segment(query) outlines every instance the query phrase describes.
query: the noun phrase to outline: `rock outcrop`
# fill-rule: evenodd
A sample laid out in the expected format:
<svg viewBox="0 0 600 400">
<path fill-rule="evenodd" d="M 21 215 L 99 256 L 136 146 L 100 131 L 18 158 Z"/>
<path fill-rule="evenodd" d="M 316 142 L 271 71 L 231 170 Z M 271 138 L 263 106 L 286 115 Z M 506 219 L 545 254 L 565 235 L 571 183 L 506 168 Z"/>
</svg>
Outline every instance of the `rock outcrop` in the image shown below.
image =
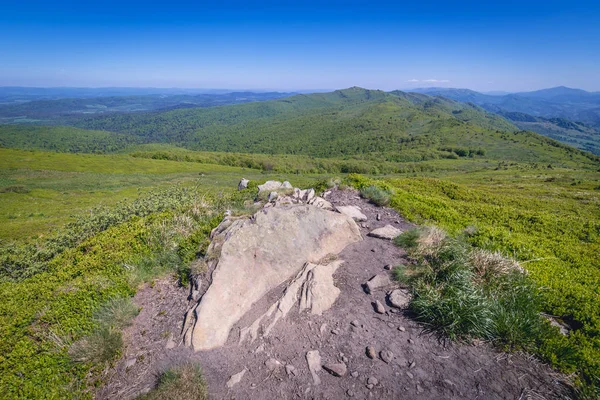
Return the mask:
<svg viewBox="0 0 600 400">
<path fill-rule="evenodd" d="M 328 278 L 339 265 L 334 263 L 325 266 L 318 264 L 326 255 L 338 253 L 348 245 L 362 239 L 357 224 L 346 215 L 335 213 L 311 205 L 284 205 L 260 210 L 252 218 L 238 219 L 228 218 L 210 234 L 213 240 L 207 256 L 218 260 L 212 274 L 212 282 L 195 310 L 196 320 L 191 336 L 191 342 L 195 351 L 214 349 L 225 344 L 232 328 L 251 307 L 256 302 L 272 289 L 297 275 L 305 265 L 306 279 L 301 283 L 306 287 L 300 304 L 314 313 L 322 312 L 335 299 L 332 281 Z M 270 181 L 263 185 L 263 190 L 271 190 Z M 307 270 L 307 261 L 314 265 Z M 319 301 L 315 301 L 315 293 L 319 294 Z"/>
</svg>

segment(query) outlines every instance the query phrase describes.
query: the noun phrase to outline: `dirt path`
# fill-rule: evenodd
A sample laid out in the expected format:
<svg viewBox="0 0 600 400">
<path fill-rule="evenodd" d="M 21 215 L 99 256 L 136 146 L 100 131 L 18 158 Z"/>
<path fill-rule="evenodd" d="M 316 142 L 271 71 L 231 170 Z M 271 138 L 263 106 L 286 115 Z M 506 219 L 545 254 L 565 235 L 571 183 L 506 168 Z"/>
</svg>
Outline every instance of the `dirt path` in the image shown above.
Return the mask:
<svg viewBox="0 0 600 400">
<path fill-rule="evenodd" d="M 369 220 L 361 225 L 364 241 L 348 246 L 340 255 L 345 262 L 334 275 L 336 285 L 342 292 L 333 307 L 319 317 L 292 311 L 285 320 L 279 322 L 267 338 L 260 338 L 251 345 L 238 346 L 239 329 L 251 319 L 245 317 L 232 332 L 225 347 L 215 350 L 196 353 L 182 345 L 180 333 L 183 315 L 190 305 L 187 288 L 177 288 L 174 282 L 160 281 L 153 287 L 146 287 L 137 294 L 135 300 L 143 309 L 125 335 L 126 347 L 124 356 L 108 374 L 105 386 L 98 391 L 97 399 L 130 399 L 150 389 L 155 384 L 157 375 L 169 366 L 191 359 L 202 364 L 211 397 L 215 399 L 400 399 L 549 399 L 568 398 L 568 391 L 560 382 L 561 376 L 552 372 L 548 367 L 522 355 L 499 353 L 485 344 L 475 345 L 444 344 L 435 336 L 424 333 L 422 328 L 408 317 L 386 304 L 386 289 L 367 294 L 361 286 L 376 274 L 386 273 L 385 265 L 406 264 L 405 252 L 388 241 L 366 236 L 370 230 L 390 224 L 404 230 L 412 227 L 393 210 L 373 206 L 350 191 L 334 191 L 326 198 L 335 205 L 358 205 Z M 315 385 L 307 366 L 306 352 L 318 350 L 323 363 L 344 361 L 348 368 L 346 375 L 337 378 L 324 370 L 317 373 L 322 383 Z M 246 373 L 238 384 L 229 389 L 226 384 L 230 377 L 245 369 Z M 265 311 L 272 301 L 262 301 L 252 310 L 253 314 Z M 386 314 L 375 313 L 373 303 L 378 300 L 385 305 Z M 379 355 L 381 351 L 390 351 L 393 355 L 391 361 L 385 363 Z M 269 368 L 265 363 L 270 358 L 282 363 L 278 368 Z M 375 359 L 368 358 L 366 347 L 371 346 L 378 352 Z M 277 288 L 267 295 L 271 300 L 280 296 L 282 288 Z M 295 373 L 286 372 L 286 365 L 295 367 Z"/>
</svg>

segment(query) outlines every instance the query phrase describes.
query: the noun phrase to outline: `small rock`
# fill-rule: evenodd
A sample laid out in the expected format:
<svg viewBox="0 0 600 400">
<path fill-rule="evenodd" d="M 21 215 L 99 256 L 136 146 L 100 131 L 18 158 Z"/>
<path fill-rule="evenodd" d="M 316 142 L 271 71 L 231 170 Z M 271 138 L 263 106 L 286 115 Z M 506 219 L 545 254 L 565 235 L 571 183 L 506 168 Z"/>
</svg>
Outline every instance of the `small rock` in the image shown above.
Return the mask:
<svg viewBox="0 0 600 400">
<path fill-rule="evenodd" d="M 406 308 L 409 304 L 411 300 L 411 295 L 406 291 L 399 289 L 395 289 L 389 294 L 388 299 L 391 305 L 399 309 Z"/>
<path fill-rule="evenodd" d="M 352 218 L 357 222 L 362 222 L 367 220 L 367 217 L 362 213 L 358 207 L 354 206 L 337 206 L 336 205 L 335 210 L 340 213 L 348 216 Z"/>
<path fill-rule="evenodd" d="M 331 330 L 331 333 L 335 335 L 339 335 L 340 334 L 340 330 L 338 329 L 335 329 Z"/>
<path fill-rule="evenodd" d="M 230 388 L 239 383 L 243 377 L 247 370 L 245 367 L 242 371 L 236 374 L 232 375 L 225 385 L 229 388 Z"/>
<path fill-rule="evenodd" d="M 329 363 L 322 366 L 323 368 L 324 369 L 332 375 L 337 377 L 341 377 L 345 375 L 347 371 L 347 367 L 345 363 Z"/>
<path fill-rule="evenodd" d="M 382 273 L 374 276 L 365 284 L 365 288 L 368 294 L 372 294 L 376 290 L 384 288 L 391 285 L 392 283 L 388 274 L 386 273 Z"/>
<path fill-rule="evenodd" d="M 277 360 L 273 358 L 270 358 L 264 362 L 265 365 L 269 371 L 273 371 L 277 369 L 281 366 L 281 363 Z"/>
<path fill-rule="evenodd" d="M 323 335 L 325 332 L 327 328 L 327 324 L 325 323 L 324 323 L 320 326 L 320 330 L 319 330 L 321 335 Z"/>
<path fill-rule="evenodd" d="M 264 351 L 265 349 L 265 344 L 263 343 L 259 345 L 254 351 L 255 354 L 258 354 Z"/>
<path fill-rule="evenodd" d="M 402 233 L 402 231 L 390 225 L 383 226 L 385 227 L 375 229 L 367 234 L 368 236 L 387 240 L 393 240 Z"/>
<path fill-rule="evenodd" d="M 358 327 L 360 326 L 360 322 L 357 320 L 353 320 L 351 323 L 352 326 Z"/>
<path fill-rule="evenodd" d="M 289 181 L 284 181 L 282 185 L 282 188 L 287 189 L 293 189 L 293 187 Z"/>
<path fill-rule="evenodd" d="M 346 356 L 342 356 L 341 358 L 344 363 L 348 363 L 349 361 L 349 360 Z"/>
<path fill-rule="evenodd" d="M 125 363 L 125 367 L 126 369 L 131 367 L 136 364 L 137 359 L 135 358 L 129 358 Z"/>
<path fill-rule="evenodd" d="M 306 201 L 307 203 L 311 201 L 315 196 L 315 192 L 313 188 L 309 189 L 308 190 L 306 193 Z"/>
<path fill-rule="evenodd" d="M 318 350 L 312 350 L 307 352 L 306 357 L 307 363 L 312 376 L 314 385 L 319 385 L 321 382 L 320 378 L 317 373 L 322 369 L 321 362 L 321 358 Z"/>
<path fill-rule="evenodd" d="M 271 191 L 268 197 L 268 202 L 271 202 L 277 199 L 279 195 L 278 194 L 277 192 L 273 191 L 272 193 Z"/>
<path fill-rule="evenodd" d="M 407 340 L 409 344 L 413 344 L 414 342 L 414 340 L 409 338 L 408 340 Z"/>
<path fill-rule="evenodd" d="M 379 221 L 381 220 L 381 215 L 379 212 L 376 216 L 376 220 Z"/>
<path fill-rule="evenodd" d="M 374 347 L 372 346 L 368 346 L 366 349 L 366 354 L 369 358 L 374 359 L 376 358 L 376 352 Z"/>
<path fill-rule="evenodd" d="M 389 322 L 387 324 L 389 328 L 394 328 L 395 326 L 393 323 Z"/>
<path fill-rule="evenodd" d="M 359 372 L 357 371 L 353 371 L 351 374 L 352 377 L 357 378 L 359 376 Z"/>
<path fill-rule="evenodd" d="M 346 392 L 347 396 L 350 397 L 354 397 L 355 393 L 350 389 L 349 388 Z"/>
<path fill-rule="evenodd" d="M 455 385 L 453 382 L 448 379 L 444 379 L 443 382 L 449 386 L 451 387 Z"/>
<path fill-rule="evenodd" d="M 294 375 L 298 374 L 296 369 L 293 365 L 289 364 L 288 363 L 285 367 L 286 372 L 288 376 L 293 374 Z"/>
<path fill-rule="evenodd" d="M 385 314 L 385 308 L 382 303 L 378 300 L 376 300 L 376 301 L 374 304 L 374 308 L 377 313 L 381 314 Z"/>
<path fill-rule="evenodd" d="M 244 178 L 242 178 L 238 185 L 238 191 L 240 191 L 246 189 L 248 186 L 249 180 Z"/>
<path fill-rule="evenodd" d="M 416 386 L 417 393 L 423 393 L 424 391 L 424 390 L 418 383 Z"/>
<path fill-rule="evenodd" d="M 376 251 L 377 253 L 377 249 L 373 248 L 372 250 L 371 248 L 371 252 L 375 253 Z"/>
<path fill-rule="evenodd" d="M 379 383 L 378 379 L 372 376 L 368 378 L 367 383 L 370 384 L 374 385 L 374 386 L 378 384 Z"/>
<path fill-rule="evenodd" d="M 399 329 L 398 330 L 402 332 L 405 332 L 406 331 L 405 327 L 401 326 L 397 328 Z"/>
<path fill-rule="evenodd" d="M 380 353 L 380 357 L 384 362 L 389 364 L 392 360 L 394 356 L 392 352 L 389 350 L 382 350 Z"/>
<path fill-rule="evenodd" d="M 194 301 L 198 301 L 198 300 L 200 296 L 200 292 L 197 290 L 193 290 L 192 293 L 192 300 Z"/>
<path fill-rule="evenodd" d="M 414 375 L 410 372 L 407 371 L 406 374 L 410 379 L 413 379 L 414 377 Z"/>
<path fill-rule="evenodd" d="M 391 270 L 393 268 L 392 264 L 388 264 L 384 266 L 384 270 Z"/>
<path fill-rule="evenodd" d="M 165 346 L 166 349 L 172 349 L 176 347 L 176 342 L 174 341 L 172 335 L 167 342 Z"/>
<path fill-rule="evenodd" d="M 374 385 L 372 384 L 367 384 L 366 386 L 369 390 L 373 389 Z"/>
<path fill-rule="evenodd" d="M 410 369 L 414 368 L 416 366 L 416 362 L 413 360 L 414 361 L 410 361 L 409 366 Z"/>
</svg>

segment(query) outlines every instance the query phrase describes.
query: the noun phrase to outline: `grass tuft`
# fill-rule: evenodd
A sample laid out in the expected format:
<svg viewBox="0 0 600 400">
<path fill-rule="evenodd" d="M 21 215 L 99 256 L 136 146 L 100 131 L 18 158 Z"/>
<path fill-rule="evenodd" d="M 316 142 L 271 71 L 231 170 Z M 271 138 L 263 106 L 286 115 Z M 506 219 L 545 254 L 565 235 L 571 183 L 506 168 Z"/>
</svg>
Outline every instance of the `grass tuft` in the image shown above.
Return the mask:
<svg viewBox="0 0 600 400">
<path fill-rule="evenodd" d="M 361 190 L 362 197 L 369 199 L 373 203 L 379 206 L 386 206 L 390 204 L 392 192 L 390 190 L 386 190 L 376 186 L 371 185 Z"/>
<path fill-rule="evenodd" d="M 203 377 L 201 369 L 197 364 L 189 363 L 171 368 L 161 374 L 156 388 L 150 392 L 140 397 L 140 400 L 203 400 L 208 399 L 208 393 L 206 383 Z"/>
</svg>

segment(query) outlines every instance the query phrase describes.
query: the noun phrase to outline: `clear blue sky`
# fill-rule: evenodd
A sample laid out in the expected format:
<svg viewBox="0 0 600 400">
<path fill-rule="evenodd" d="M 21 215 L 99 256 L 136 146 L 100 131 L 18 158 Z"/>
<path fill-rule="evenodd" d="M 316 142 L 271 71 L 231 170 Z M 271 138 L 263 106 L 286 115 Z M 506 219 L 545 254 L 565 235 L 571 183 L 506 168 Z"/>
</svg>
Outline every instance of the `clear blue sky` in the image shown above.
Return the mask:
<svg viewBox="0 0 600 400">
<path fill-rule="evenodd" d="M 535 1 L 523 0 L 435 1 L 429 0 L 397 1 L 250 1 L 112 1 L 4 1 L 0 15 L 0 86 L 122 86 L 254 89 L 335 89 L 354 85 L 385 90 L 431 86 L 466 87 L 483 91 L 500 90 L 519 91 L 562 85 L 600 91 L 600 1 Z"/>
</svg>

